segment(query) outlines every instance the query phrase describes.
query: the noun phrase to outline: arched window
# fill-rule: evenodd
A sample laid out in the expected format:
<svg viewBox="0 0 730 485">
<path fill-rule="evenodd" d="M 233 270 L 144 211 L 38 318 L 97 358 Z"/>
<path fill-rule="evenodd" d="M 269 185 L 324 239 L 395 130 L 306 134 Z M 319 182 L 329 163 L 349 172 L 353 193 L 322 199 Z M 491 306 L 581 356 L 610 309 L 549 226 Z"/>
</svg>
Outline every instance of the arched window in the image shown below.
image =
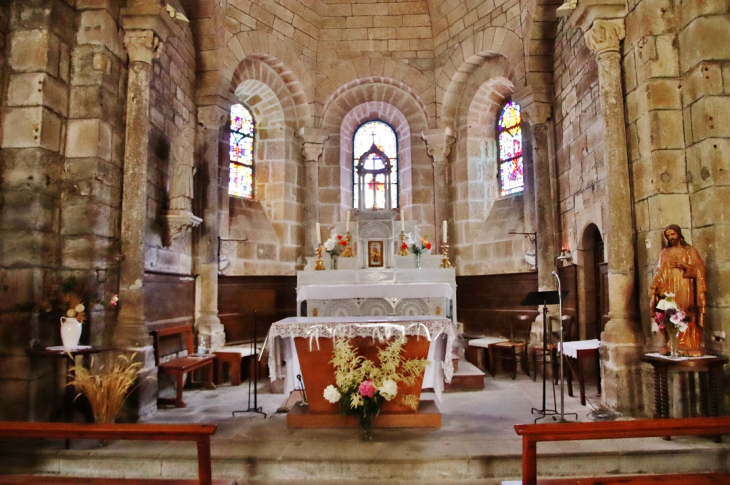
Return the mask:
<svg viewBox="0 0 730 485">
<path fill-rule="evenodd" d="M 515 195 L 524 191 L 524 177 L 521 120 L 521 113 L 519 104 L 509 100 L 501 109 L 497 127 L 499 151 L 499 179 L 501 196 Z"/>
<path fill-rule="evenodd" d="M 391 209 L 398 207 L 398 185 L 397 138 L 395 132 L 387 123 L 380 121 L 369 121 L 361 125 L 355 132 L 353 142 L 353 205 L 354 209 L 369 210 L 385 209 L 389 205 Z M 360 185 L 358 181 L 360 169 L 364 174 L 363 201 L 363 207 L 359 207 L 360 195 Z M 390 202 L 386 204 L 386 195 L 390 193 Z M 361 165 L 360 158 L 367 153 Z M 389 176 L 385 176 L 389 166 L 390 171 Z M 384 160 L 380 154 L 384 154 L 388 159 Z M 389 179 L 389 187 L 384 186 Z"/>
<path fill-rule="evenodd" d="M 242 197 L 250 199 L 254 199 L 254 156 L 253 152 L 255 129 L 255 123 L 250 110 L 241 104 L 231 106 L 230 116 L 229 187 L 229 195 Z"/>
</svg>

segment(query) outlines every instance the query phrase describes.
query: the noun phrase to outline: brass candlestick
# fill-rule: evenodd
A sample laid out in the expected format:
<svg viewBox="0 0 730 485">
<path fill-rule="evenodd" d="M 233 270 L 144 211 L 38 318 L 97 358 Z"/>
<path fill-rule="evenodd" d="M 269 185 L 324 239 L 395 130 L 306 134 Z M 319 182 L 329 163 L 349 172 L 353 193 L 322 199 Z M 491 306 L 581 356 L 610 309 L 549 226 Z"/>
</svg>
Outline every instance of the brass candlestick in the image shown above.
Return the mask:
<svg viewBox="0 0 730 485">
<path fill-rule="evenodd" d="M 344 257 L 354 257 L 354 255 L 351 249 L 351 235 L 349 231 L 347 231 L 345 238 L 347 244 L 341 256 Z"/>
<path fill-rule="evenodd" d="M 401 242 L 400 246 L 400 250 L 398 254 L 398 256 L 407 256 L 408 252 L 407 248 L 404 248 L 406 234 L 402 231 L 401 230 L 400 237 Z"/>
<path fill-rule="evenodd" d="M 449 260 L 448 256 L 448 252 L 449 246 L 446 244 L 442 244 L 442 256 L 443 256 L 441 265 L 439 266 L 442 268 L 451 268 L 452 266 Z"/>
<path fill-rule="evenodd" d="M 315 262 L 315 270 L 325 270 L 325 265 L 324 267 L 323 262 L 321 259 L 322 254 L 322 250 L 321 246 L 317 246 L 317 259 Z"/>
</svg>

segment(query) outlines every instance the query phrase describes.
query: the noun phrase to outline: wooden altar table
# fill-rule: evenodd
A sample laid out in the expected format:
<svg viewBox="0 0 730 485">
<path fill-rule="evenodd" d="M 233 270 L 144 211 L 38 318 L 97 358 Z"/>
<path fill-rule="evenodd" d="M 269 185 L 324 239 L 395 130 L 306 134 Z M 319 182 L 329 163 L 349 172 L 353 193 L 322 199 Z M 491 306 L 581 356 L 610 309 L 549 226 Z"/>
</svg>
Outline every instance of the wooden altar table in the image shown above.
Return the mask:
<svg viewBox="0 0 730 485">
<path fill-rule="evenodd" d="M 336 405 L 326 401 L 322 395 L 326 385 L 335 384 L 334 367 L 330 362 L 332 358 L 335 338 L 348 338 L 356 347 L 359 354 L 371 360 L 376 360 L 378 349 L 386 346 L 389 340 L 402 336 L 407 338 L 403 354 L 405 358 L 429 358 L 432 367 L 438 369 L 433 380 L 450 381 L 453 371 L 451 352 L 456 333 L 452 321 L 446 318 L 431 316 L 404 317 L 290 317 L 272 324 L 267 339 L 270 346 L 269 366 L 271 379 L 285 378 L 285 393 L 294 389 L 294 377 L 300 366 L 308 402 L 308 413 L 329 415 L 333 419 L 323 421 L 330 423 L 330 427 L 348 426 L 349 422 L 341 420 Z M 412 410 L 395 399 L 384 404 L 382 414 L 398 413 L 413 414 Z M 432 387 L 433 383 L 427 384 L 420 380 L 411 386 L 399 385 L 399 394 L 413 394 L 419 396 L 421 387 Z M 412 420 L 379 420 L 383 423 L 390 422 L 389 426 L 420 426 Z M 433 419 L 433 408 L 430 408 L 427 427 L 440 427 L 440 414 L 436 413 L 438 420 Z M 286 374 L 281 367 L 282 360 L 286 360 Z M 317 422 L 317 427 L 322 426 L 321 415 Z"/>
</svg>

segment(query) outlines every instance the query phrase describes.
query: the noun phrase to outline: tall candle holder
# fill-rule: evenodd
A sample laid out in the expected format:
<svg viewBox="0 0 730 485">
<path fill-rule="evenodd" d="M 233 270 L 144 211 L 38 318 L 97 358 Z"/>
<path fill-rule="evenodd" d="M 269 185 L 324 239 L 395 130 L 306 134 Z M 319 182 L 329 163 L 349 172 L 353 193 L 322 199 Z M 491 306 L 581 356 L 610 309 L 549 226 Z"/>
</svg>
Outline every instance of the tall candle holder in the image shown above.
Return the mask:
<svg viewBox="0 0 730 485">
<path fill-rule="evenodd" d="M 349 231 L 346 232 L 345 239 L 347 243 L 347 244 L 341 256 L 349 258 L 350 257 L 354 257 L 354 255 L 351 249 L 351 235 Z"/>
<path fill-rule="evenodd" d="M 315 265 L 314 269 L 317 270 L 325 270 L 325 267 L 321 258 L 322 254 L 322 247 L 318 246 L 316 251 L 317 253 L 317 260 L 315 261 Z"/>
<path fill-rule="evenodd" d="M 401 230 L 400 237 L 401 242 L 400 246 L 400 249 L 398 255 L 399 256 L 406 256 L 408 255 L 408 251 L 405 244 L 405 237 L 406 237 L 405 233 Z"/>
<path fill-rule="evenodd" d="M 451 268 L 452 266 L 448 257 L 448 252 L 449 246 L 446 244 L 442 244 L 442 257 L 443 255 L 442 261 L 440 267 L 443 268 Z"/>
</svg>

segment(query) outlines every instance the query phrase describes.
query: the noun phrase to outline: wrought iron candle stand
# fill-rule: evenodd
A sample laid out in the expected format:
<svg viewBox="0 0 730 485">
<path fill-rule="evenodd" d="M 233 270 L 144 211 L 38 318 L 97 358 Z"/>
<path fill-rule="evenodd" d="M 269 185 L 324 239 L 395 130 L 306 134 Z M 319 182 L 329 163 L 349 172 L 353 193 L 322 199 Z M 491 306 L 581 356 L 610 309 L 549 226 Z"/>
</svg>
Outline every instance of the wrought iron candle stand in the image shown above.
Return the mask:
<svg viewBox="0 0 730 485">
<path fill-rule="evenodd" d="M 317 250 L 317 259 L 315 262 L 315 270 L 325 270 L 325 268 L 323 262 L 321 258 L 322 254 L 322 247 L 318 246 L 316 252 Z"/>
<path fill-rule="evenodd" d="M 404 247 L 405 245 L 405 240 L 406 234 L 402 231 L 401 230 L 400 237 L 401 242 L 400 246 L 400 250 L 399 251 L 398 256 L 406 256 L 408 255 L 408 251 L 406 247 Z"/>
<path fill-rule="evenodd" d="M 354 257 L 354 255 L 351 249 L 351 235 L 349 231 L 346 234 L 345 239 L 347 243 L 347 244 L 341 256 L 349 258 L 350 257 Z"/>
<path fill-rule="evenodd" d="M 440 267 L 443 268 L 451 268 L 452 266 L 449 259 L 448 255 L 448 251 L 449 247 L 447 244 L 442 244 L 442 257 L 443 255 L 442 261 Z"/>
</svg>

